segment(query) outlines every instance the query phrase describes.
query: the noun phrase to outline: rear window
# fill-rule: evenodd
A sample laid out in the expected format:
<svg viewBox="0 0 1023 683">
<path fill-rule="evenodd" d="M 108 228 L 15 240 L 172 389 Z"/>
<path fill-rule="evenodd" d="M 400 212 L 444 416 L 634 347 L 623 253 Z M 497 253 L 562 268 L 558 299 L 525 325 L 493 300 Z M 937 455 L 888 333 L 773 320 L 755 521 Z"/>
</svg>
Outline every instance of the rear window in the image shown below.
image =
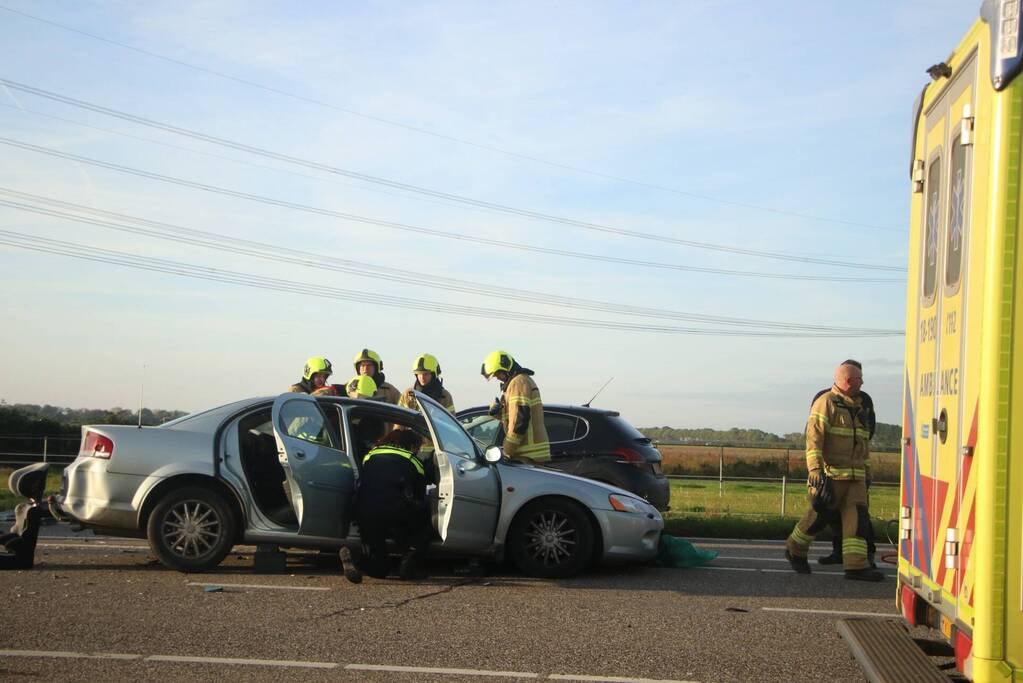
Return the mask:
<svg viewBox="0 0 1023 683">
<path fill-rule="evenodd" d="M 607 416 L 605 419 L 616 433 L 628 439 L 645 443 L 650 443 L 652 440 L 645 436 L 629 422 L 619 416 Z"/>
</svg>

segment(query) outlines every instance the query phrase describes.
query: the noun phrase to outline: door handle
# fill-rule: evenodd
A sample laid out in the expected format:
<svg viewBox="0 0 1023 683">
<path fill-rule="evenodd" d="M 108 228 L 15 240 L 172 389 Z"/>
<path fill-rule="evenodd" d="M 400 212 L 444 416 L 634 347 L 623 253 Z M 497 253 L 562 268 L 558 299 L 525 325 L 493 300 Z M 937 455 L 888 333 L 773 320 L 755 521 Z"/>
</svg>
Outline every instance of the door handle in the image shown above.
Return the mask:
<svg viewBox="0 0 1023 683">
<path fill-rule="evenodd" d="M 305 455 L 304 451 L 300 450 L 296 450 L 295 453 L 295 457 L 299 459 L 301 459 L 305 457 Z"/>
<path fill-rule="evenodd" d="M 947 438 L 948 420 L 947 410 L 943 408 L 940 413 L 939 417 L 932 420 L 932 429 L 939 437 L 942 444 L 944 444 Z"/>
<path fill-rule="evenodd" d="M 464 466 L 460 464 L 460 465 L 457 466 L 457 470 L 460 475 L 464 475 L 465 471 Z"/>
</svg>

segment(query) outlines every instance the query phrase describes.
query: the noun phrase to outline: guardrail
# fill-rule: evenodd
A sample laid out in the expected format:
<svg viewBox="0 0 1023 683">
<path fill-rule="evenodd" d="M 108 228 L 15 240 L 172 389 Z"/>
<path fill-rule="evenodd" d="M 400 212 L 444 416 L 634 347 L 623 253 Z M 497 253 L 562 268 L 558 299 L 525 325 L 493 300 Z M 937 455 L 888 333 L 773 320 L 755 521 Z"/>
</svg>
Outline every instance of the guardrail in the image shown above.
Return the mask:
<svg viewBox="0 0 1023 683">
<path fill-rule="evenodd" d="M 9 466 L 22 466 L 39 462 L 45 462 L 66 465 L 73 461 L 77 455 L 79 449 L 80 437 L 65 436 L 36 436 L 0 435 L 0 467 Z"/>
</svg>

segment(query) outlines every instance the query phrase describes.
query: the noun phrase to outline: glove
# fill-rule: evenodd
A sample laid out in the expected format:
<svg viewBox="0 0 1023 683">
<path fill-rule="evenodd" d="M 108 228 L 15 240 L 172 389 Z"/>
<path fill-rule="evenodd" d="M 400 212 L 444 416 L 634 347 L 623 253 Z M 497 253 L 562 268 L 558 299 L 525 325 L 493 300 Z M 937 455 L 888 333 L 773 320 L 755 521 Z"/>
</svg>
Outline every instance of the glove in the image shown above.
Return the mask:
<svg viewBox="0 0 1023 683">
<path fill-rule="evenodd" d="M 810 472 L 808 476 L 808 484 L 810 488 L 811 507 L 819 513 L 821 513 L 832 508 L 835 502 L 835 494 L 833 484 L 831 478 L 827 476 L 823 470 L 817 469 Z"/>
<path fill-rule="evenodd" d="M 809 487 L 816 489 L 823 488 L 826 477 L 822 469 L 814 469 L 809 472 L 807 482 Z"/>
<path fill-rule="evenodd" d="M 501 415 L 503 404 L 503 397 L 499 397 L 494 400 L 490 405 L 488 412 L 489 415 L 493 417 L 498 417 Z"/>
</svg>

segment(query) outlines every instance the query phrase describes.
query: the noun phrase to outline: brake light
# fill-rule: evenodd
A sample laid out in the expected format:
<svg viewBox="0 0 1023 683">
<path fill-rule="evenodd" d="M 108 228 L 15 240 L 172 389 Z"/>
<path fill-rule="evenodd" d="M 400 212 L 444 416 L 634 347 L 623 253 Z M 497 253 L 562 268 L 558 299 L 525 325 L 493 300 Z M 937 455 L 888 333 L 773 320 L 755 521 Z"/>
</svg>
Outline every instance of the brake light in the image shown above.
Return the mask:
<svg viewBox="0 0 1023 683">
<path fill-rule="evenodd" d="M 972 638 L 961 631 L 957 630 L 954 637 L 954 650 L 955 654 L 956 668 L 966 676 L 972 680 L 973 675 L 972 668 Z"/>
<path fill-rule="evenodd" d="M 638 452 L 630 448 L 623 447 L 615 450 L 614 454 L 620 457 L 622 461 L 635 465 L 642 465 L 646 464 L 645 458 Z"/>
<path fill-rule="evenodd" d="M 111 439 L 96 432 L 91 431 L 87 431 L 84 438 L 79 454 L 80 456 L 95 457 L 108 459 L 112 456 L 114 445 Z"/>
</svg>

